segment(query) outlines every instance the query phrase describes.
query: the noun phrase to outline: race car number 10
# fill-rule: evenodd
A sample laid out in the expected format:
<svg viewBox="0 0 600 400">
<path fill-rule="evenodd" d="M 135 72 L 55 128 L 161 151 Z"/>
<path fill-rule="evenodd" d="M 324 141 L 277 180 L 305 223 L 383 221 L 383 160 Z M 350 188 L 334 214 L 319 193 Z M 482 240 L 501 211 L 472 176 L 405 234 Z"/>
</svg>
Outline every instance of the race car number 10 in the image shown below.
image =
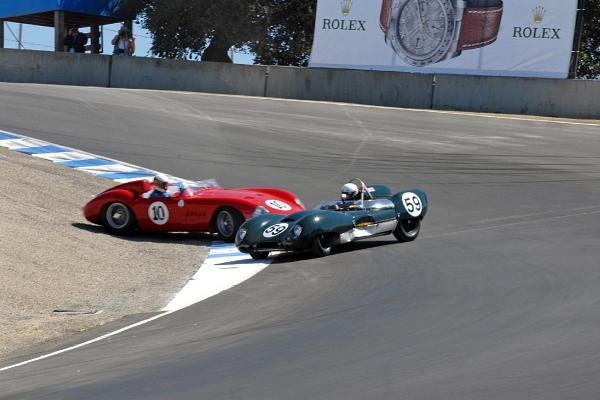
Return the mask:
<svg viewBox="0 0 600 400">
<path fill-rule="evenodd" d="M 402 202 L 406 210 L 412 217 L 417 217 L 422 214 L 423 206 L 419 196 L 411 192 L 407 192 L 402 195 Z"/>
<path fill-rule="evenodd" d="M 154 224 L 159 225 L 163 225 L 167 223 L 169 219 L 169 210 L 163 202 L 155 202 L 150 205 L 148 211 L 148 215 L 150 219 Z"/>
</svg>

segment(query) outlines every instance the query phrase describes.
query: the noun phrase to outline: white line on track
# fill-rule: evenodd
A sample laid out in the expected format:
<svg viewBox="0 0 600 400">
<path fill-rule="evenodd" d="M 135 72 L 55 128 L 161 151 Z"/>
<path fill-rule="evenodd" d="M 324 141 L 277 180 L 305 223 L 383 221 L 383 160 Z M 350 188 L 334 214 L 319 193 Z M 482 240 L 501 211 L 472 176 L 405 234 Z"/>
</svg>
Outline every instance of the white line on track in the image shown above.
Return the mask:
<svg viewBox="0 0 600 400">
<path fill-rule="evenodd" d="M 273 260 L 255 261 L 245 254 L 238 253 L 236 247 L 232 245 L 218 245 L 211 247 L 211 251 L 203 264 L 196 273 L 167 306 L 159 314 L 92 339 L 60 350 L 4 367 L 0 368 L 0 372 L 12 369 L 55 356 L 95 343 L 129 330 L 135 328 L 189 307 L 239 284 L 250 278 L 270 265 Z"/>
</svg>

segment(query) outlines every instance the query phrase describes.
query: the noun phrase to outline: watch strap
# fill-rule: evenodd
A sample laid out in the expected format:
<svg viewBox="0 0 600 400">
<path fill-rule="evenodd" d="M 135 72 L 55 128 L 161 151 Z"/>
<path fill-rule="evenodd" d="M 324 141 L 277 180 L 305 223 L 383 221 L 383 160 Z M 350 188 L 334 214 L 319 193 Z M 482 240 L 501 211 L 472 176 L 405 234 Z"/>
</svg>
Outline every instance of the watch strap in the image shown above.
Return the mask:
<svg viewBox="0 0 600 400">
<path fill-rule="evenodd" d="M 382 7 L 380 17 L 380 27 L 384 33 L 387 33 L 388 25 L 389 15 L 391 11 L 391 1 L 393 0 L 383 0 L 382 3 Z"/>
<path fill-rule="evenodd" d="M 503 12 L 503 7 L 500 1 L 500 5 L 491 7 L 474 7 L 465 9 L 462 20 L 462 26 L 459 38 L 458 47 L 458 51 L 472 49 L 486 46 L 496 41 L 498 35 Z"/>
</svg>

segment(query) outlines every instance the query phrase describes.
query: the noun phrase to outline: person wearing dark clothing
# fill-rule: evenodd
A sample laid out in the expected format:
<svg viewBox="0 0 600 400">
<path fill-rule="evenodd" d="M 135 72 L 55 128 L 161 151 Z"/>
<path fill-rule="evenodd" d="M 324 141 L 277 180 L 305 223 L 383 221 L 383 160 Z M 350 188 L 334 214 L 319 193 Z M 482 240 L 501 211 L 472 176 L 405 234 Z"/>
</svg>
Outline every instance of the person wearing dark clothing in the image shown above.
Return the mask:
<svg viewBox="0 0 600 400">
<path fill-rule="evenodd" d="M 84 34 L 79 32 L 78 27 L 69 28 L 67 36 L 64 39 L 63 43 L 65 51 L 68 52 L 85 53 L 85 46 L 88 41 L 88 37 Z"/>
</svg>

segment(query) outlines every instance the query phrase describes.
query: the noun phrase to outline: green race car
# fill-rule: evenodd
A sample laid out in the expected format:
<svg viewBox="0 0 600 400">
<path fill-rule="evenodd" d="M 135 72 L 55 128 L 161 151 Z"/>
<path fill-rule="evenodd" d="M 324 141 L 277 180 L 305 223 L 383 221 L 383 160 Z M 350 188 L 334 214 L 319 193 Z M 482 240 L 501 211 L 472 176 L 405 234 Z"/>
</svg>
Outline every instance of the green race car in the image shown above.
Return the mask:
<svg viewBox="0 0 600 400">
<path fill-rule="evenodd" d="M 273 251 L 289 252 L 311 250 L 315 256 L 326 256 L 330 254 L 333 246 L 358 240 L 382 235 L 393 234 L 399 242 L 406 242 L 415 240 L 419 234 L 421 222 L 427 212 L 428 202 L 426 194 L 421 190 L 413 189 L 392 194 L 389 188 L 383 185 L 365 185 L 360 179 L 354 179 L 344 186 L 341 200 L 322 202 L 313 209 L 286 215 L 265 214 L 257 216 L 247 221 L 240 227 L 236 236 L 236 246 L 241 252 L 248 253 L 255 259 L 264 259 Z M 360 189 L 348 197 L 344 191 L 347 186 Z"/>
</svg>

